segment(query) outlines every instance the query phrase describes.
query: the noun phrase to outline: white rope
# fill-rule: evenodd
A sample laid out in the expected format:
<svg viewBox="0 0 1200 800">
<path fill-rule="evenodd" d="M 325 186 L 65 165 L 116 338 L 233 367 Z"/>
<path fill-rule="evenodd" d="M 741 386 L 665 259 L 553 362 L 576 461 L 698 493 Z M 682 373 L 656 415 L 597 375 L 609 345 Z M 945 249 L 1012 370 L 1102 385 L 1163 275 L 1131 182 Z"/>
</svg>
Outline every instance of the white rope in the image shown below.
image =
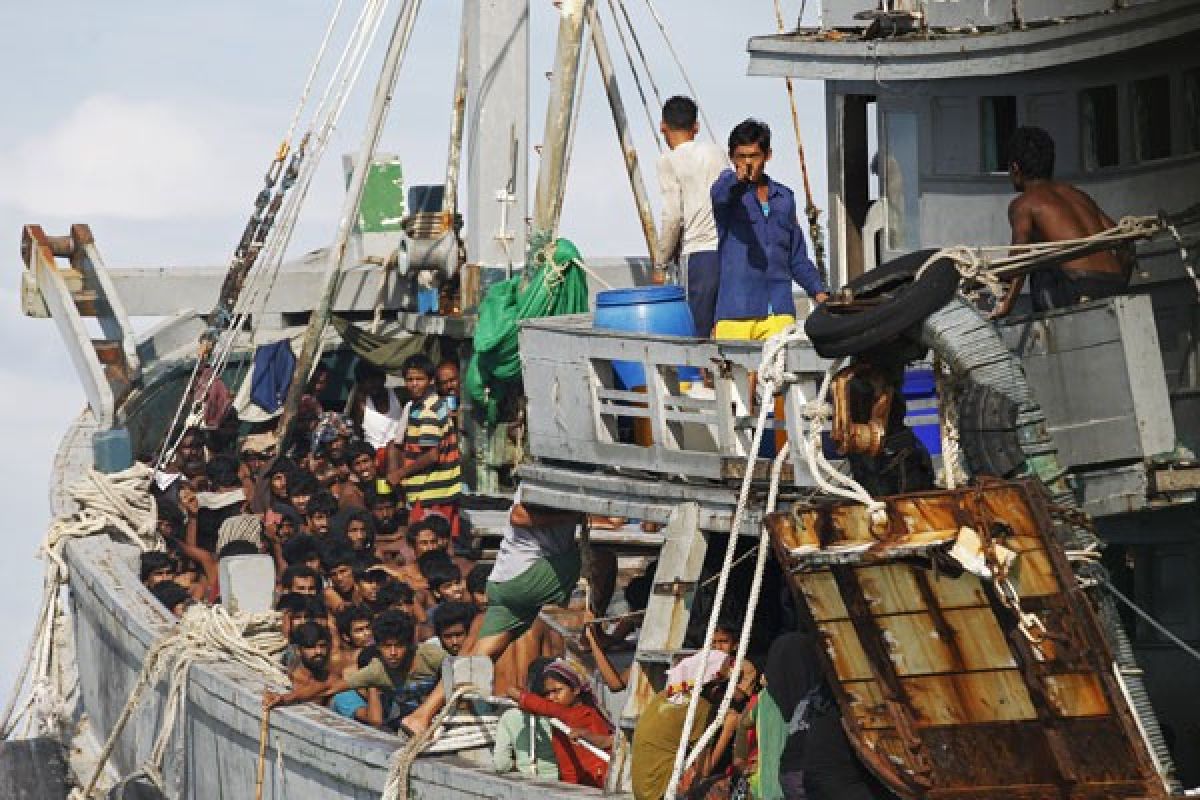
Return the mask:
<svg viewBox="0 0 1200 800">
<path fill-rule="evenodd" d="M 8 738 L 23 720 L 26 730 L 45 734 L 60 732 L 69 712 L 66 701 L 72 690 L 63 685 L 62 665 L 56 649 L 64 622 L 61 591 L 68 578 L 68 568 L 63 551 L 69 541 L 102 533 L 130 542 L 144 551 L 162 547 L 157 531 L 157 511 L 154 499 L 147 491 L 153 472 L 146 465 L 136 464 L 128 470 L 108 475 L 91 470 L 67 492 L 79 509 L 70 516 L 57 518 L 51 524 L 37 554 L 45 561 L 43 592 L 30 641 L 0 723 L 0 738 Z M 24 700 L 18 711 L 18 701 Z"/>
<path fill-rule="evenodd" d="M 136 682 L 103 748 L 90 777 L 81 793 L 72 797 L 89 798 L 123 730 L 139 706 L 146 691 L 166 675 L 169 681 L 158 733 L 149 756 L 136 773 L 146 777 L 166 793 L 161 770 L 167 746 L 175 731 L 177 721 L 186 716 L 187 680 L 190 668 L 195 664 L 234 663 L 247 668 L 268 684 L 280 687 L 288 681 L 277 659 L 286 644 L 281 632 L 278 613 L 232 615 L 221 606 L 208 607 L 197 605 L 190 607 L 177 624 L 168 629 L 148 650 Z"/>
<path fill-rule="evenodd" d="M 793 325 L 764 343 L 762 360 L 758 372 L 761 395 L 759 411 L 752 439 L 715 596 L 702 647 L 699 653 L 699 662 L 705 663 L 711 650 L 712 640 L 729 581 L 739 532 L 745 515 L 754 473 L 753 466 L 763 438 L 767 416 L 775 392 L 793 380 L 786 370 L 786 354 L 788 343 L 805 339 L 802 329 Z M 824 457 L 820 450 L 822 429 L 831 412 L 826 401 L 832 376 L 838 366 L 836 361 L 826 373 L 816 400 L 806 406 L 805 417 L 809 427 L 804 442 L 806 459 L 814 478 L 825 491 L 867 505 L 874 526 L 886 520 L 886 506 L 872 497 L 859 483 L 837 471 Z M 687 746 L 695 720 L 701 688 L 699 684 L 693 687 L 665 796 L 666 800 L 674 800 L 685 769 L 696 761 L 727 711 L 737 677 L 736 673 L 731 680 L 714 723 L 702 735 L 689 755 Z M 734 667 L 738 671 L 745 655 L 753 614 L 756 609 L 769 542 L 764 537 L 760 542 L 749 607 L 744 622 Z M 773 463 L 768 505 L 772 509 L 777 500 L 778 484 L 784 458 L 790 449 L 790 441 Z M 822 477 L 822 471 L 826 471 L 839 487 Z"/>
<path fill-rule="evenodd" d="M 453 712 L 459 701 L 469 696 L 481 696 L 478 688 L 469 684 L 464 684 L 455 689 L 433 720 L 428 728 L 410 738 L 406 744 L 394 752 L 390 760 L 388 776 L 380 800 L 406 800 L 409 796 L 409 773 L 416 758 L 438 738 L 440 729 L 445 721 Z"/>
</svg>

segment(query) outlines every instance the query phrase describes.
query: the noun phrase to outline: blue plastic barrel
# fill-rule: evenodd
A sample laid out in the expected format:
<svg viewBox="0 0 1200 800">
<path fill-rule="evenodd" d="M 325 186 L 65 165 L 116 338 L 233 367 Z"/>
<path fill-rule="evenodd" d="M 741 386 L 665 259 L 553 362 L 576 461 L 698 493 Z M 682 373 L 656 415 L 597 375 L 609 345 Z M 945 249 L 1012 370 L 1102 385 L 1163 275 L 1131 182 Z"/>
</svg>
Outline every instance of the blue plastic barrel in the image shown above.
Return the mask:
<svg viewBox="0 0 1200 800">
<path fill-rule="evenodd" d="M 905 424 L 909 426 L 931 455 L 939 455 L 941 451 L 941 444 L 935 376 L 933 370 L 927 367 L 916 367 L 905 370 L 902 393 L 906 405 Z"/>
<path fill-rule="evenodd" d="M 97 471 L 108 474 L 118 472 L 127 469 L 133 465 L 132 446 L 129 432 L 123 428 L 115 428 L 110 430 L 100 431 L 93 435 L 93 452 L 94 466 Z"/>
<path fill-rule="evenodd" d="M 694 323 L 683 288 L 678 286 L 650 286 L 627 289 L 616 289 L 597 293 L 593 327 L 617 331 L 695 337 Z M 614 361 L 611 365 L 620 388 L 629 389 L 645 386 L 646 382 L 643 366 L 636 362 Z M 699 381 L 701 376 L 697 368 L 679 367 L 678 374 L 679 381 Z"/>
</svg>

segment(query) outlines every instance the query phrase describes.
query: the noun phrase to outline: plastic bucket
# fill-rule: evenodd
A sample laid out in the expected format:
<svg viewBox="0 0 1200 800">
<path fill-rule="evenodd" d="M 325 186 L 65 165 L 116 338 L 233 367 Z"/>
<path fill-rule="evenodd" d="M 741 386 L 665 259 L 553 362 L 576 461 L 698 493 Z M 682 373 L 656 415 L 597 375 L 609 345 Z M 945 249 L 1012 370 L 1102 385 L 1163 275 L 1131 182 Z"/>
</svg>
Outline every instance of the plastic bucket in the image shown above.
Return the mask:
<svg viewBox="0 0 1200 800">
<path fill-rule="evenodd" d="M 905 423 L 922 443 L 931 455 L 939 455 L 941 451 L 941 442 L 935 377 L 932 369 L 927 367 L 915 367 L 906 370 L 902 387 L 902 395 L 906 404 Z"/>
<path fill-rule="evenodd" d="M 651 286 L 603 291 L 597 294 L 594 321 L 594 328 L 631 332 L 692 337 L 696 336 L 693 319 L 682 286 Z M 611 365 L 620 388 L 631 389 L 647 385 L 642 364 L 636 362 L 614 361 Z M 679 381 L 699 381 L 701 376 L 697 368 L 679 367 L 678 376 Z"/>
</svg>

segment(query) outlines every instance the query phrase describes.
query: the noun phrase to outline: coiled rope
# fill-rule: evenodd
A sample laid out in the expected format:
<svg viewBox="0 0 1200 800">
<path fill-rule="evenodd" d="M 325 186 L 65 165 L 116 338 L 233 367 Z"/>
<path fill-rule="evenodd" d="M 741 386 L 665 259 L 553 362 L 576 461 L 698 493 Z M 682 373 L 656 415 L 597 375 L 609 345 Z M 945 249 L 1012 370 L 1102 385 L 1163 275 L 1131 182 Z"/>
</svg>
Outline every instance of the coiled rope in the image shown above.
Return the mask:
<svg viewBox="0 0 1200 800">
<path fill-rule="evenodd" d="M 47 734 L 61 732 L 68 715 L 66 700 L 71 691 L 63 685 L 63 667 L 56 651 L 56 643 L 63 634 L 62 588 L 68 580 L 68 568 L 63 551 L 69 541 L 103 533 L 137 546 L 144 551 L 162 548 L 162 543 L 157 531 L 157 511 L 154 498 L 147 492 L 153 471 L 143 464 L 136 465 L 113 475 L 91 470 L 67 492 L 78 507 L 74 514 L 53 520 L 38 551 L 38 557 L 45 561 L 43 591 L 32 635 L 10 697 L 0 721 L 0 738 L 7 739 L 24 720 L 26 733 Z"/>
</svg>

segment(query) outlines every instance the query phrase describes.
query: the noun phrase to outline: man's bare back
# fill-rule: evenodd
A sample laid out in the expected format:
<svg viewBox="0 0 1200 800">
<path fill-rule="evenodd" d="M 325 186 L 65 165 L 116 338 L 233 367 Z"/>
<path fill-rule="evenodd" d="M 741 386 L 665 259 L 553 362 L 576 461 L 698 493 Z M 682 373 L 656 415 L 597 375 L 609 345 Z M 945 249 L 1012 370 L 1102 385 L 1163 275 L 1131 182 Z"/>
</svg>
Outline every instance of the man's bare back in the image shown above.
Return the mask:
<svg viewBox="0 0 1200 800">
<path fill-rule="evenodd" d="M 1048 180 L 1027 183 L 1023 192 L 1011 202 L 1009 210 L 1013 244 L 1062 241 L 1087 237 L 1114 226 L 1115 222 L 1102 211 L 1088 194 L 1069 184 Z M 1130 266 L 1112 249 L 1084 256 L 1062 264 L 1061 269 L 1068 274 L 1081 273 L 1105 273 L 1127 278 Z"/>
</svg>

